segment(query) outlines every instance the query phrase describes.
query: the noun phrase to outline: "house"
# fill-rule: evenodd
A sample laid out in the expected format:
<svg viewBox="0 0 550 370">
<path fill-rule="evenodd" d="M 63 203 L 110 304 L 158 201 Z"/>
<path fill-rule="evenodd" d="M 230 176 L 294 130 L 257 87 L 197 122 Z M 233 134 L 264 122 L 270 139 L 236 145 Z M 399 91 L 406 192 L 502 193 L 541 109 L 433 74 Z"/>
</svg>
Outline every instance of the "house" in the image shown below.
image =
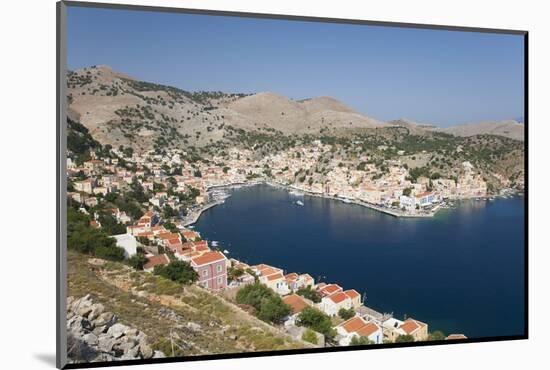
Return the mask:
<svg viewBox="0 0 550 370">
<path fill-rule="evenodd" d="M 337 292 L 327 296 L 323 297 L 319 306 L 323 312 L 330 316 L 336 316 L 341 308 L 350 309 L 352 306 L 352 302 L 350 298 L 342 291 Z"/>
<path fill-rule="evenodd" d="M 139 219 L 137 224 L 148 228 L 155 226 L 159 221 L 159 217 L 156 213 L 152 211 L 148 211 Z"/>
<path fill-rule="evenodd" d="M 161 255 L 150 256 L 152 257 L 147 257 L 148 262 L 143 266 L 144 271 L 151 272 L 153 272 L 155 266 L 164 265 L 170 264 L 170 260 L 166 254 L 159 254 Z"/>
<path fill-rule="evenodd" d="M 276 272 L 271 274 L 262 276 L 259 278 L 260 282 L 264 284 L 279 294 L 282 295 L 289 294 L 290 290 L 284 276 L 281 272 Z"/>
<path fill-rule="evenodd" d="M 93 192 L 93 188 L 95 187 L 95 181 L 92 179 L 85 179 L 87 180 L 79 181 L 74 183 L 74 189 L 77 191 L 84 192 L 90 194 L 94 193 Z"/>
<path fill-rule="evenodd" d="M 435 193 L 431 192 L 424 192 L 419 194 L 415 195 L 415 204 L 419 205 L 421 207 L 427 206 L 431 204 L 436 201 Z"/>
<path fill-rule="evenodd" d="M 286 296 L 282 298 L 283 302 L 291 307 L 291 313 L 285 321 L 285 326 L 291 326 L 296 324 L 296 319 L 298 315 L 302 310 L 311 305 L 311 302 L 300 296 L 296 294 L 292 294 Z"/>
<path fill-rule="evenodd" d="M 391 317 L 390 318 L 382 322 L 383 332 L 384 336 L 384 340 L 389 340 L 387 341 L 394 342 L 400 335 L 404 335 L 407 333 L 399 327 L 404 323 L 404 322 L 395 318 Z"/>
<path fill-rule="evenodd" d="M 200 239 L 200 234 L 194 231 L 190 230 L 186 230 L 182 232 L 184 238 L 188 241 L 194 241 Z"/>
<path fill-rule="evenodd" d="M 319 285 L 318 293 L 323 297 L 328 296 L 337 292 L 342 292 L 343 288 L 336 284 L 329 284 L 327 285 Z"/>
<path fill-rule="evenodd" d="M 467 337 L 463 334 L 450 334 L 444 339 L 447 340 L 456 340 L 467 339 Z"/>
<path fill-rule="evenodd" d="M 217 291 L 225 289 L 227 286 L 227 275 L 226 262 L 227 258 L 221 253 L 216 251 L 212 251 L 201 254 L 203 255 L 192 258 L 190 263 L 192 267 L 199 275 L 198 284 L 206 288 Z"/>
<path fill-rule="evenodd" d="M 295 294 L 291 294 L 286 296 L 282 298 L 283 302 L 291 307 L 292 313 L 295 314 L 300 313 L 302 310 L 310 305 L 305 298 L 304 298 L 299 295 Z"/>
<path fill-rule="evenodd" d="M 360 307 L 362 303 L 361 300 L 361 296 L 356 290 L 352 289 L 344 291 L 344 293 L 351 301 L 352 306 L 355 310 L 356 309 Z"/>
<path fill-rule="evenodd" d="M 415 341 L 423 341 L 428 339 L 428 324 L 409 318 L 402 323 L 399 327 L 402 330 L 407 334 L 412 336 Z"/>
<path fill-rule="evenodd" d="M 125 253 L 125 257 L 127 258 L 137 253 L 137 242 L 136 238 L 132 235 L 128 234 L 121 234 L 119 235 L 114 235 L 113 237 L 115 238 L 117 246 L 124 249 Z"/>
<path fill-rule="evenodd" d="M 377 344 L 383 343 L 383 336 L 382 327 L 373 322 L 368 322 L 361 318 L 356 316 L 342 323 L 335 328 L 339 336 L 338 343 L 343 346 L 346 346 L 350 344 L 353 337 L 365 337 Z"/>
</svg>

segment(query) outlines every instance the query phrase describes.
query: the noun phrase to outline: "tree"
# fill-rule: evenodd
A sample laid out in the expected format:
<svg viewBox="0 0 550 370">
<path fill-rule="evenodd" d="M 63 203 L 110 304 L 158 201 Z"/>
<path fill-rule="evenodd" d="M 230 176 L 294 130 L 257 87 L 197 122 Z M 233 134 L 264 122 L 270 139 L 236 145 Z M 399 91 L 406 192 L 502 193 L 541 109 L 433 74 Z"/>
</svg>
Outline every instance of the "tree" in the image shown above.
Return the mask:
<svg viewBox="0 0 550 370">
<path fill-rule="evenodd" d="M 286 317 L 290 314 L 291 310 L 290 306 L 284 303 L 281 298 L 277 295 L 272 295 L 271 297 L 265 298 L 261 301 L 260 308 L 258 312 L 258 318 L 264 321 L 268 322 L 277 323 L 281 323 L 285 317 Z"/>
<path fill-rule="evenodd" d="M 446 336 L 445 335 L 442 331 L 436 330 L 429 335 L 429 340 L 434 341 L 438 341 L 445 340 Z"/>
<path fill-rule="evenodd" d="M 369 337 L 363 337 L 353 336 L 350 343 L 351 346 L 362 345 L 367 345 L 374 344 L 374 342 L 369 339 L 367 338 Z"/>
<path fill-rule="evenodd" d="M 336 335 L 336 331 L 332 327 L 332 322 L 329 316 L 317 309 L 312 307 L 307 307 L 302 310 L 298 316 L 297 325 L 306 327 L 316 331 L 325 335 L 329 339 L 333 339 Z"/>
<path fill-rule="evenodd" d="M 403 195 L 406 196 L 410 196 L 412 191 L 412 189 L 411 188 L 407 188 L 403 190 Z"/>
<path fill-rule="evenodd" d="M 173 233 L 179 233 L 179 230 L 175 224 L 171 222 L 164 222 L 162 226 L 169 231 Z"/>
<path fill-rule="evenodd" d="M 235 280 L 244 274 L 244 271 L 242 269 L 238 269 L 233 267 L 229 267 L 227 271 L 227 273 L 229 280 Z"/>
<path fill-rule="evenodd" d="M 182 261 L 173 261 L 167 265 L 163 265 L 155 266 L 154 270 L 154 274 L 182 284 L 188 285 L 194 282 L 198 279 L 198 275 L 195 270 L 191 267 L 189 263 Z"/>
<path fill-rule="evenodd" d="M 236 297 L 237 303 L 251 306 L 254 308 L 258 318 L 264 321 L 275 323 L 280 323 L 284 318 L 290 314 L 291 310 L 290 306 L 284 303 L 280 297 L 272 290 L 264 285 L 257 282 L 255 283 L 244 287 L 238 291 Z"/>
<path fill-rule="evenodd" d="M 127 260 L 129 265 L 137 270 L 143 270 L 143 266 L 147 263 L 147 258 L 141 253 L 137 253 L 133 255 Z"/>
<path fill-rule="evenodd" d="M 314 290 L 309 286 L 308 286 L 304 288 L 299 288 L 295 293 L 299 295 L 310 300 L 315 303 L 320 303 L 321 301 L 321 297 L 318 292 Z"/>
<path fill-rule="evenodd" d="M 309 342 L 316 345 L 318 344 L 318 341 L 317 336 L 314 331 L 310 329 L 306 329 L 302 335 L 302 340 Z"/>
<path fill-rule="evenodd" d="M 341 308 L 338 312 L 339 317 L 343 319 L 343 320 L 347 320 L 350 319 L 355 316 L 355 312 L 353 308 L 345 309 L 346 308 Z"/>
<path fill-rule="evenodd" d="M 414 338 L 412 335 L 408 334 L 404 335 L 400 335 L 396 338 L 395 342 L 397 343 L 401 343 L 414 342 Z"/>
</svg>

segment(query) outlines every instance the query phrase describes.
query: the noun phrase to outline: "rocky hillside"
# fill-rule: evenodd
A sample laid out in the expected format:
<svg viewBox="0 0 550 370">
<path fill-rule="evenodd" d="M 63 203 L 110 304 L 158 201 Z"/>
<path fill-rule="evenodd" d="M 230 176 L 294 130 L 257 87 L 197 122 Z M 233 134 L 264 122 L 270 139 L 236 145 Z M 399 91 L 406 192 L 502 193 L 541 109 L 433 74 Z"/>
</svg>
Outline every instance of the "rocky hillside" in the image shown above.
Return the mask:
<svg viewBox="0 0 550 370">
<path fill-rule="evenodd" d="M 77 332 L 73 339 L 86 342 L 95 343 L 95 337 L 83 338 L 88 333 L 82 331 L 81 327 L 88 327 L 97 338 L 103 349 L 109 349 L 107 356 L 97 357 L 96 361 L 108 358 L 114 360 L 130 356 L 161 356 L 161 352 L 167 356 L 186 356 L 255 351 L 278 350 L 311 347 L 309 343 L 293 339 L 282 331 L 250 315 L 229 301 L 196 286 L 182 286 L 164 278 L 142 271 L 137 271 L 123 264 L 92 258 L 69 250 L 68 259 L 68 296 L 79 297 L 87 296 L 85 300 L 94 303 L 81 305 L 86 308 L 77 308 L 76 300 L 68 303 L 69 310 L 86 320 L 69 318 L 68 330 Z M 132 344 L 126 344 L 125 336 L 144 345 L 136 352 Z M 112 314 L 116 316 L 116 321 L 103 322 Z M 116 323 L 121 324 L 115 328 L 110 328 Z"/>
<path fill-rule="evenodd" d="M 114 313 L 105 311 L 104 305 L 100 303 L 94 303 L 90 294 L 80 298 L 68 297 L 67 302 L 67 345 L 69 362 L 76 363 L 102 362 L 122 360 L 161 358 L 166 356 L 160 351 L 154 351 L 151 347 L 146 334 L 139 330 L 117 322 L 117 317 Z"/>
<path fill-rule="evenodd" d="M 440 129 L 440 131 L 458 136 L 468 137 L 471 136 L 488 134 L 489 135 L 503 136 L 517 140 L 524 141 L 524 125 L 514 120 L 507 120 L 503 121 L 492 121 L 457 125 L 446 128 Z"/>
<path fill-rule="evenodd" d="M 69 118 L 84 125 L 95 139 L 103 144 L 132 146 L 138 150 L 143 149 L 189 144 L 201 146 L 231 137 L 236 129 L 277 131 L 287 135 L 295 134 L 328 132 L 341 129 L 382 127 L 389 124 L 359 114 L 333 98 L 322 97 L 297 101 L 269 92 L 251 95 L 216 92 L 191 92 L 172 87 L 140 81 L 114 71 L 106 66 L 93 66 L 68 73 L 68 86 Z"/>
<path fill-rule="evenodd" d="M 334 98 L 328 97 L 319 97 L 297 101 L 271 92 L 263 92 L 251 95 L 216 92 L 191 92 L 177 88 L 138 80 L 105 66 L 93 66 L 68 73 L 68 116 L 72 121 L 81 123 L 89 132 L 93 138 L 103 144 L 131 146 L 139 151 L 157 148 L 192 146 L 203 147 L 220 141 L 230 142 L 245 131 L 257 135 L 269 133 L 287 136 L 306 135 L 345 135 L 350 132 L 368 132 L 396 126 L 406 127 L 412 135 L 424 135 L 428 132 L 437 131 L 465 137 L 483 134 L 499 135 L 523 141 L 523 126 L 515 121 L 489 122 L 453 126 L 444 129 L 403 119 L 387 122 L 383 122 L 358 113 Z"/>
</svg>

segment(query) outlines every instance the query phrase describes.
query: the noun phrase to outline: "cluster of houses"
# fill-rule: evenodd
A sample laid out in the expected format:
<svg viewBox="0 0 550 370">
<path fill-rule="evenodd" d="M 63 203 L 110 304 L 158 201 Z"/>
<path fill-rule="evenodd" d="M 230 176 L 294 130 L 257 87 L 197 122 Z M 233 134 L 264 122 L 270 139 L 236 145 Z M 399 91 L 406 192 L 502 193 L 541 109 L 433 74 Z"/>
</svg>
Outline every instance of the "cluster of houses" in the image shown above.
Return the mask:
<svg viewBox="0 0 550 370">
<path fill-rule="evenodd" d="M 270 155 L 252 164 L 250 151 L 236 148 L 228 150 L 227 158 L 215 158 L 207 163 L 191 164 L 182 159 L 184 152 L 176 150 L 161 155 L 153 153 L 135 154 L 124 160 L 133 164 L 137 170 L 131 171 L 118 164 L 118 158 L 91 159 L 79 166 L 68 160 L 67 173 L 74 188 L 67 195 L 78 202 L 94 208 L 107 194 L 123 191 L 136 181 L 150 194 L 146 213 L 136 221 L 115 207 L 109 210 L 119 223 L 126 225 L 126 234 L 114 235 L 118 246 L 124 249 L 127 257 L 136 253 L 139 247 L 144 248 L 147 260 L 143 270 L 152 272 L 156 266 L 169 264 L 172 258 L 187 262 L 198 274 L 197 284 L 214 292 L 236 289 L 258 281 L 275 291 L 293 310 L 283 325 L 290 330 L 296 329 L 296 318 L 303 309 L 309 306 L 314 307 L 335 319 L 341 309 L 353 310 L 353 317 L 336 325 L 338 345 L 349 345 L 354 337 L 365 337 L 374 343 L 393 341 L 401 335 L 410 335 L 416 340 L 426 340 L 428 336 L 428 325 L 412 318 L 402 321 L 364 306 L 364 298 L 354 289 L 345 290 L 337 284 L 316 283 L 309 274 L 285 273 L 283 269 L 263 264 L 251 266 L 237 260 L 228 258 L 220 251 L 211 249 L 208 243 L 195 231 L 179 225 L 177 231 L 165 227 L 158 210 L 167 205 L 175 209 L 179 206 L 179 197 L 170 194 L 165 190 L 171 188 L 176 193 L 188 193 L 190 188 L 196 189 L 194 203 L 199 205 L 208 202 L 210 188 L 217 186 L 244 183 L 253 175 L 260 176 L 267 165 L 276 181 L 289 184 L 298 170 L 315 166 L 321 155 L 331 148 L 318 142 L 310 147 L 293 148 L 287 152 Z M 370 176 L 380 172 L 374 164 L 367 164 L 360 170 L 333 165 L 322 183 L 306 181 L 294 186 L 307 191 L 382 204 L 398 200 L 401 207 L 411 210 L 433 204 L 443 197 L 481 195 L 487 188 L 468 162 L 464 162 L 464 175 L 457 180 L 433 180 L 434 191 L 427 191 L 428 179 L 421 178 L 414 184 L 407 180 L 408 171 L 397 163 L 391 164 L 383 176 Z M 321 298 L 319 304 L 295 293 L 302 288 L 309 288 L 317 292 Z M 240 274 L 228 278 L 229 269 L 241 270 Z M 102 227 L 96 216 L 91 226 Z M 402 194 L 406 188 L 413 188 L 408 197 Z M 113 149 L 116 155 L 122 158 L 124 154 Z M 177 175 L 168 171 L 178 167 Z"/>
</svg>

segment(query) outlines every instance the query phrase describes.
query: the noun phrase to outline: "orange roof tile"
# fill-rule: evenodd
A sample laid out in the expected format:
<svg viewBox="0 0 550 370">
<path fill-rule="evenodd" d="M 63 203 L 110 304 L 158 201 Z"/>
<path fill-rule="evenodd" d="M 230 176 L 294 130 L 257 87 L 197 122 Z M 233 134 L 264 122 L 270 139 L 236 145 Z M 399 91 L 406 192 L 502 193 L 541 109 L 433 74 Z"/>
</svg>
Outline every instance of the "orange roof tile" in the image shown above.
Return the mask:
<svg viewBox="0 0 550 370">
<path fill-rule="evenodd" d="M 283 302 L 291 307 L 293 313 L 296 313 L 300 312 L 309 305 L 307 303 L 302 297 L 296 294 L 294 294 L 283 297 Z"/>
<path fill-rule="evenodd" d="M 356 290 L 352 289 L 344 291 L 344 293 L 351 299 L 353 299 L 357 297 L 360 297 L 360 295 Z"/>
<path fill-rule="evenodd" d="M 379 330 L 379 327 L 375 324 L 371 322 L 368 323 L 357 330 L 356 332 L 359 336 L 363 336 L 367 337 L 372 334 Z"/>
<path fill-rule="evenodd" d="M 213 251 L 214 252 L 207 252 L 198 257 L 192 259 L 192 263 L 198 266 L 200 266 L 223 260 L 227 259 L 226 258 L 222 253 Z"/>
<path fill-rule="evenodd" d="M 347 295 L 342 292 L 338 292 L 328 296 L 327 298 L 334 302 L 336 304 L 337 304 L 347 299 L 349 299 Z"/>
<path fill-rule="evenodd" d="M 279 272 L 272 274 L 267 276 L 267 280 L 270 281 L 276 280 L 279 279 L 283 279 L 283 275 Z"/>
<path fill-rule="evenodd" d="M 408 334 L 410 334 L 422 326 L 423 326 L 427 325 L 416 320 L 408 318 L 404 323 L 400 325 L 400 328 L 406 332 Z"/>
<path fill-rule="evenodd" d="M 171 262 L 166 254 L 160 254 L 162 255 L 158 255 L 151 257 L 147 258 L 148 262 L 143 266 L 144 269 L 148 269 L 156 266 L 159 265 L 169 264 Z"/>
<path fill-rule="evenodd" d="M 366 324 L 364 320 L 359 317 L 354 317 L 350 319 L 341 324 L 341 327 L 349 333 L 354 332 L 358 330 Z"/>
</svg>

